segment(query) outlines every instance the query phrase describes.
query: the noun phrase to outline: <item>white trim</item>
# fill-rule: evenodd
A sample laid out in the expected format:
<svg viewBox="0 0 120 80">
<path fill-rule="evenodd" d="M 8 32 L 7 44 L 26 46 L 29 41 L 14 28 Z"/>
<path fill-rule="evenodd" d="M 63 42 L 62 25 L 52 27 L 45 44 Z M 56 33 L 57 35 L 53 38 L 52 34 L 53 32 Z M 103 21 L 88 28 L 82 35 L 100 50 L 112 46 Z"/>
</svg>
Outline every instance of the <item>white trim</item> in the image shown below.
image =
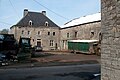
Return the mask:
<svg viewBox="0 0 120 80">
<path fill-rule="evenodd" d="M 30 19 L 29 24 L 31 27 L 32 25 L 32 21 Z"/>
<path fill-rule="evenodd" d="M 49 24 L 47 20 L 45 23 L 45 26 L 48 26 Z"/>
<path fill-rule="evenodd" d="M 98 42 L 100 40 L 68 40 L 68 42 L 89 42 L 87 43 L 94 42 Z"/>
</svg>

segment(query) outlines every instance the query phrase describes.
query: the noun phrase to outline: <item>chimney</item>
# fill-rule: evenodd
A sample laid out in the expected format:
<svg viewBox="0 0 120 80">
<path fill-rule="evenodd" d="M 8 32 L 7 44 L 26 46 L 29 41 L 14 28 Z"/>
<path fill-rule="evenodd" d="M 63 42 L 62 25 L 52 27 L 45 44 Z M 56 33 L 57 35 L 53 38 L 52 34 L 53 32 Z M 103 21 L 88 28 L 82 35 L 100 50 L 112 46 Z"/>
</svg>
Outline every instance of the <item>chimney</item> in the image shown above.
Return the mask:
<svg viewBox="0 0 120 80">
<path fill-rule="evenodd" d="M 28 13 L 28 9 L 24 9 L 24 13 L 23 16 L 26 16 Z"/>
<path fill-rule="evenodd" d="M 46 11 L 42 11 L 42 14 L 46 16 Z"/>
</svg>

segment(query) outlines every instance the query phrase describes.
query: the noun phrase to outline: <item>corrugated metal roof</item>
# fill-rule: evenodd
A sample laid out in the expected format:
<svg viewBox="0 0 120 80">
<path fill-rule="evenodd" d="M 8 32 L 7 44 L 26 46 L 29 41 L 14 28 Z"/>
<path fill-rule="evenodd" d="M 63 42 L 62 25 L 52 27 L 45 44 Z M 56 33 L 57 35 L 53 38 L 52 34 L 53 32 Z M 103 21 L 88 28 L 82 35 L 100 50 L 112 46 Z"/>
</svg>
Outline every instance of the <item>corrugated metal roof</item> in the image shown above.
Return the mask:
<svg viewBox="0 0 120 80">
<path fill-rule="evenodd" d="M 91 22 L 97 21 L 101 20 L 101 13 L 97 13 L 95 14 L 89 15 L 78 18 L 72 20 L 66 23 L 62 26 L 60 27 L 63 28 L 68 27 L 76 25 L 78 25 Z"/>
</svg>

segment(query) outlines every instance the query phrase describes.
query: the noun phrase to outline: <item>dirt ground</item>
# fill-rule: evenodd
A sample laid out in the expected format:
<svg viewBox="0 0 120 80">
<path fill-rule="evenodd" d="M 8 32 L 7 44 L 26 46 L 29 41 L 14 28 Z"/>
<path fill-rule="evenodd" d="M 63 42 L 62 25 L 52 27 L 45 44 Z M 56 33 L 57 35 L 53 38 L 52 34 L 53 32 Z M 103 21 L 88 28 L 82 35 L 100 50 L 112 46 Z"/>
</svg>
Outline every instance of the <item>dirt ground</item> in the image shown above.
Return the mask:
<svg viewBox="0 0 120 80">
<path fill-rule="evenodd" d="M 62 62 L 73 62 L 86 61 L 98 61 L 100 64 L 100 56 L 94 55 L 79 54 L 75 54 L 66 52 L 36 52 L 36 54 L 35 58 L 32 58 L 35 60 L 39 62 L 55 62 L 53 61 Z"/>
<path fill-rule="evenodd" d="M 7 66 L 1 66 L 0 68 L 18 68 L 33 67 L 40 67 L 55 66 L 60 66 L 71 65 L 75 65 L 90 64 L 100 64 L 100 56 L 94 55 L 78 54 L 71 53 L 67 52 L 36 52 L 34 57 L 31 57 L 33 58 L 29 61 L 31 62 L 22 61 L 24 62 L 11 63 Z"/>
</svg>

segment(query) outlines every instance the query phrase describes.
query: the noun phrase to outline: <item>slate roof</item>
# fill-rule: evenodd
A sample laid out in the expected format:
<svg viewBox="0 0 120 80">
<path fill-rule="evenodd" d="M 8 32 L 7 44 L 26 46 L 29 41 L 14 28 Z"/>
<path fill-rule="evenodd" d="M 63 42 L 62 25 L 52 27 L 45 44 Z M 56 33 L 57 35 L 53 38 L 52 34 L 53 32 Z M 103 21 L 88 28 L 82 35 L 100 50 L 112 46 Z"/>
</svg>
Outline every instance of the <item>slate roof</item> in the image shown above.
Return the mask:
<svg viewBox="0 0 120 80">
<path fill-rule="evenodd" d="M 28 14 L 21 19 L 16 25 L 17 26 L 22 26 L 20 27 L 29 26 L 29 21 L 32 21 L 32 27 L 41 27 L 45 26 L 45 22 L 48 22 L 48 27 L 60 27 L 57 25 L 46 16 L 44 14 L 37 12 L 28 12 Z"/>
</svg>

